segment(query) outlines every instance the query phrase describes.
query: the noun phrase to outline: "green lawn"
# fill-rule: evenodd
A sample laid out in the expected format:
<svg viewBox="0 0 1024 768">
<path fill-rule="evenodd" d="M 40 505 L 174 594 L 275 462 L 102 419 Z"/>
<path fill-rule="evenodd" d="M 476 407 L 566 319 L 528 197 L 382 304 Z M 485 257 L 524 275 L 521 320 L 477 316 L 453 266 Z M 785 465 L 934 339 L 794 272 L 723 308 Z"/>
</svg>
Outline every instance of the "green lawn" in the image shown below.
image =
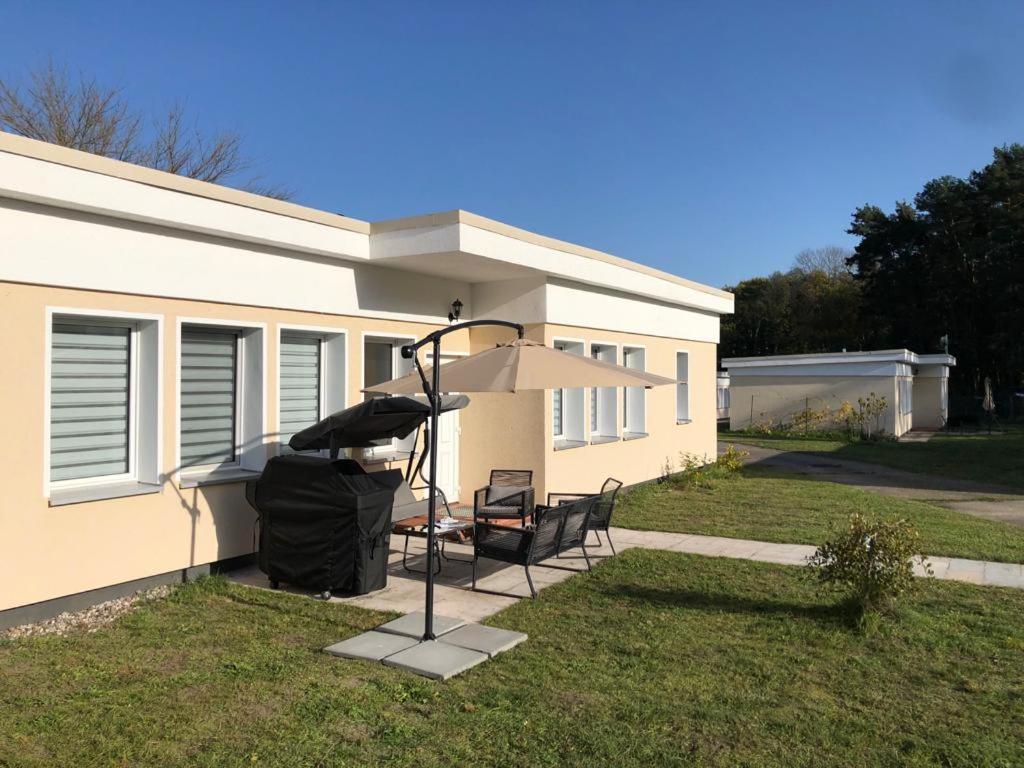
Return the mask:
<svg viewBox="0 0 1024 768">
<path fill-rule="evenodd" d="M 613 523 L 628 528 L 702 534 L 789 543 L 822 544 L 833 531 L 844 528 L 851 513 L 858 512 L 877 517 L 904 518 L 916 526 L 921 535 L 924 553 L 1017 563 L 1024 562 L 1024 527 L 976 518 L 925 502 L 885 496 L 856 488 L 748 465 L 735 474 L 717 480 L 711 489 L 676 489 L 667 484 L 641 487 L 625 495 Z"/>
<path fill-rule="evenodd" d="M 0 766 L 140 766 L 622 766 L 1007 766 L 1024 764 L 1024 592 L 928 581 L 894 618 L 867 636 L 851 628 L 847 619 L 796 567 L 634 550 L 496 615 L 491 623 L 530 633 L 528 643 L 446 684 L 436 684 L 382 666 L 332 659 L 318 649 L 380 621 L 384 615 L 208 580 L 184 588 L 123 618 L 116 626 L 93 633 L 0 643 Z"/>
<path fill-rule="evenodd" d="M 724 432 L 719 435 L 722 440 L 780 450 L 826 453 L 843 458 L 873 463 L 909 471 L 945 476 L 1024 489 L 1024 427 L 1007 427 L 1004 434 L 965 436 L 939 433 L 926 443 L 904 443 L 889 441 L 851 443 L 839 441 L 797 437 L 754 437 L 740 433 Z"/>
</svg>

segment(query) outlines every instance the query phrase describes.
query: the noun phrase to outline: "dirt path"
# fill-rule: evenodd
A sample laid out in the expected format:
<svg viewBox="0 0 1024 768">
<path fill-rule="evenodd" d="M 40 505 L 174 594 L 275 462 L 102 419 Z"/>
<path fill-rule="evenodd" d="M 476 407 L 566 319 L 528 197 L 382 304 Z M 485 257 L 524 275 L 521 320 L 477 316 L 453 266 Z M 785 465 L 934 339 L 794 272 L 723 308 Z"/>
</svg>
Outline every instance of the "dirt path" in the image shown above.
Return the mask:
<svg viewBox="0 0 1024 768">
<path fill-rule="evenodd" d="M 868 463 L 832 457 L 828 455 L 776 450 L 742 444 L 741 448 L 749 453 L 747 464 L 800 474 L 812 475 L 819 479 L 857 487 L 879 494 L 926 501 L 975 516 L 1024 526 L 1024 494 L 1014 489 L 952 478 L 910 472 Z M 726 443 L 719 443 L 719 450 L 723 451 Z"/>
</svg>

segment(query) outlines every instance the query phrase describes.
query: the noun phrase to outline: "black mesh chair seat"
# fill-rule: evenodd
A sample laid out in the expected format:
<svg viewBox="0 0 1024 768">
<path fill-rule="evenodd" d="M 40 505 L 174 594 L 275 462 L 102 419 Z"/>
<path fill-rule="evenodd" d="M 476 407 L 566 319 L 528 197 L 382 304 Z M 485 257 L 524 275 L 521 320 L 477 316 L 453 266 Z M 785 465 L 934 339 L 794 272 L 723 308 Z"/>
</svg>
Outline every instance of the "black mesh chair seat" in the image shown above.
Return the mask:
<svg viewBox="0 0 1024 768">
<path fill-rule="evenodd" d="M 533 516 L 533 524 L 519 528 L 476 521 L 474 531 L 473 588 L 476 589 L 476 561 L 482 557 L 524 567 L 532 598 L 538 595 L 530 574 L 530 566 L 560 555 L 568 550 L 578 548 L 582 550 L 588 571 L 591 567 L 586 548 L 587 527 L 591 509 L 600 497 L 587 497 L 552 507 L 538 507 Z"/>
<path fill-rule="evenodd" d="M 474 492 L 474 519 L 484 521 L 491 519 L 519 519 L 522 526 L 526 525 L 528 518 L 532 517 L 535 504 L 535 492 L 532 486 L 532 470 L 492 470 L 489 485 Z"/>
</svg>

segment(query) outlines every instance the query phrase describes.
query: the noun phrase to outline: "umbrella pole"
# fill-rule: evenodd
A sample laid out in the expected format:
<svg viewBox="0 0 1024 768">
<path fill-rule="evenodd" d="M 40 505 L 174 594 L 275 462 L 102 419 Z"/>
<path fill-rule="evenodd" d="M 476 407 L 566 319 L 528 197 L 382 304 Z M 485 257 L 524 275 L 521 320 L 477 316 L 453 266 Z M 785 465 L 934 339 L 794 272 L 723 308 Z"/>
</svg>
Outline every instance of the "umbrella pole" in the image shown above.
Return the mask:
<svg viewBox="0 0 1024 768">
<path fill-rule="evenodd" d="M 401 352 L 403 359 L 413 359 L 424 386 L 424 391 L 430 402 L 430 432 L 426 448 L 429 452 L 428 515 L 426 575 L 425 619 L 423 641 L 435 640 L 433 629 L 434 556 L 437 480 L 437 425 L 440 407 L 440 356 L 441 338 L 449 333 L 477 326 L 498 326 L 515 329 L 519 339 L 524 338 L 525 328 L 520 324 L 499 320 L 481 320 L 463 322 L 434 332 L 414 344 L 403 346 Z M 429 388 L 424 373 L 416 357 L 416 350 L 429 343 L 432 347 L 433 359 L 431 382 Z"/>
<path fill-rule="evenodd" d="M 436 513 L 437 457 L 437 442 L 440 396 L 438 391 L 440 386 L 440 337 L 435 337 L 432 344 L 433 360 L 430 398 L 430 428 L 428 437 L 429 443 L 428 523 L 427 540 L 426 579 L 425 618 L 423 641 L 436 639 L 433 632 L 434 553 L 434 544 Z"/>
</svg>

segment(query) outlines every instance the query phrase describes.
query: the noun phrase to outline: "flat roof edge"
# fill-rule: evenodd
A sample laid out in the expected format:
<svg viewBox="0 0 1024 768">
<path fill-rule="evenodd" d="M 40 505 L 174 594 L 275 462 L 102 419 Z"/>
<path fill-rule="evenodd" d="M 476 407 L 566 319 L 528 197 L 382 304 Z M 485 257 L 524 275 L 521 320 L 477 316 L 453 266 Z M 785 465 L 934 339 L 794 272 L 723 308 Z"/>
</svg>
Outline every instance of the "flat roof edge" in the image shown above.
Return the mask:
<svg viewBox="0 0 1024 768">
<path fill-rule="evenodd" d="M 368 222 L 233 188 L 129 163 L 0 131 L 0 151 L 164 189 L 320 224 L 363 234 L 370 234 L 370 226 Z"/>
<path fill-rule="evenodd" d="M 529 243 L 608 263 L 692 289 L 709 295 L 730 300 L 734 298 L 732 293 L 697 282 L 598 250 L 539 234 L 461 209 L 370 223 L 372 234 L 447 225 L 457 223 L 466 224 Z"/>
<path fill-rule="evenodd" d="M 851 352 L 825 353 L 814 353 L 753 357 L 723 358 L 720 363 L 724 367 L 749 367 L 787 365 L 837 364 L 867 362 L 893 362 L 918 363 L 918 355 L 906 349 L 894 349 Z"/>
</svg>

